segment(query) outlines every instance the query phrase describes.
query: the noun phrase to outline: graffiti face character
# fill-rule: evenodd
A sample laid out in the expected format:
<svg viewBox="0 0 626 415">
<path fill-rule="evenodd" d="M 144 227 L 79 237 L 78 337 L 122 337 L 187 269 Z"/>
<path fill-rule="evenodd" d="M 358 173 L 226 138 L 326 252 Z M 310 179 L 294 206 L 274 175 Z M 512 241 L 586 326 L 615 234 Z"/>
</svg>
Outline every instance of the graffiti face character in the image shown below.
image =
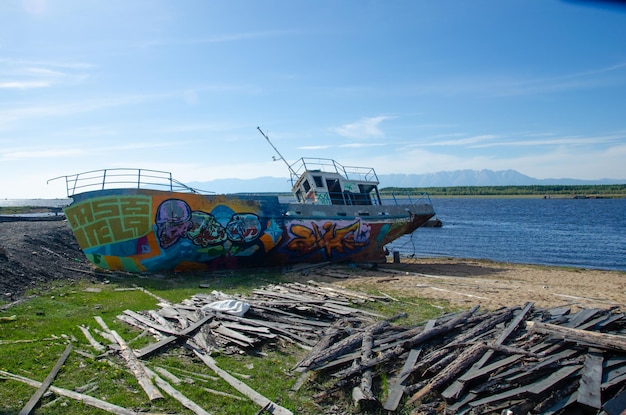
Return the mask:
<svg viewBox="0 0 626 415">
<path fill-rule="evenodd" d="M 191 229 L 187 233 L 187 237 L 195 244 L 204 247 L 211 245 L 220 244 L 226 240 L 226 232 L 223 226 L 217 221 L 213 215 L 202 212 L 193 212 L 191 221 L 192 223 Z"/>
<path fill-rule="evenodd" d="M 257 238 L 261 232 L 261 225 L 257 216 L 253 214 L 235 214 L 226 226 L 226 231 L 229 239 L 234 242 L 250 242 Z"/>
<path fill-rule="evenodd" d="M 186 236 L 187 231 L 191 228 L 192 224 L 190 221 L 191 215 L 191 210 L 187 203 L 178 199 L 171 199 L 162 203 L 158 208 L 155 222 L 157 226 L 157 234 L 161 248 L 167 248 L 173 245 L 181 238 Z"/>
</svg>

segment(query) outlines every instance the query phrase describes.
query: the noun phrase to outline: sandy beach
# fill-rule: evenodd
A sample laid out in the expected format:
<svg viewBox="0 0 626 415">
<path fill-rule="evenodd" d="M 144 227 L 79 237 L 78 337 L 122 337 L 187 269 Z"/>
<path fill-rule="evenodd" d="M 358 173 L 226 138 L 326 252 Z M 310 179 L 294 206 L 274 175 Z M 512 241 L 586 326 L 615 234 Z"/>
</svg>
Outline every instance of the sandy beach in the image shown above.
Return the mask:
<svg viewBox="0 0 626 415">
<path fill-rule="evenodd" d="M 537 307 L 552 307 L 566 305 L 576 308 L 606 308 L 615 306 L 624 309 L 626 302 L 626 272 L 593 270 L 491 262 L 492 261 L 452 258 L 439 258 L 407 259 L 403 258 L 401 264 L 387 264 L 381 269 L 392 269 L 394 272 L 382 272 L 382 275 L 354 278 L 339 282 L 343 286 L 355 288 L 365 285 L 372 285 L 384 293 L 395 293 L 404 297 L 413 296 L 446 300 L 460 307 L 466 308 L 478 304 L 487 309 L 491 309 L 534 302 Z"/>
</svg>

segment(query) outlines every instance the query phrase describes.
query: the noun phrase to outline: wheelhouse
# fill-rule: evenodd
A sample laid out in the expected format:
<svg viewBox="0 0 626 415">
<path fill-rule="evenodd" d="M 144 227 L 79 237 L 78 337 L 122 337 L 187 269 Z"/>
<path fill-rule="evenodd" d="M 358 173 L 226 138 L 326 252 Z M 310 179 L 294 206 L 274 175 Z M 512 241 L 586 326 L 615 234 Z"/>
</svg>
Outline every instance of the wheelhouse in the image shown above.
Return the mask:
<svg viewBox="0 0 626 415">
<path fill-rule="evenodd" d="M 382 205 L 378 188 L 379 181 L 373 168 L 344 166 L 331 159 L 320 159 L 302 158 L 290 166 L 292 185 L 292 191 L 298 203 L 328 205 L 342 205 L 346 206 L 357 205 Z"/>
</svg>

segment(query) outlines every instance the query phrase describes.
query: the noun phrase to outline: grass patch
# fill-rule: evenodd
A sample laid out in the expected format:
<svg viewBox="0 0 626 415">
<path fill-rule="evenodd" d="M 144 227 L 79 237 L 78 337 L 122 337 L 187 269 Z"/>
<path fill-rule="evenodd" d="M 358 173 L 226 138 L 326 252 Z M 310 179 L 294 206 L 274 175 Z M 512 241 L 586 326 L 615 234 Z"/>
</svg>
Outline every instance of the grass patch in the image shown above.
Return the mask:
<svg viewBox="0 0 626 415">
<path fill-rule="evenodd" d="M 254 289 L 272 283 L 286 282 L 286 277 L 275 270 L 249 272 L 217 272 L 212 274 L 166 275 L 147 278 L 135 276 L 102 282 L 61 282 L 26 293 L 33 298 L 0 312 L 0 318 L 15 316 L 14 320 L 7 318 L 0 321 L 0 370 L 43 381 L 69 342 L 73 342 L 74 350 L 52 384 L 69 390 L 87 386 L 86 394 L 137 411 L 186 414 L 193 413 L 171 398 L 150 402 L 136 380 L 117 356 L 97 356 L 80 330 L 79 325 L 100 329 L 93 316 L 99 316 L 125 339 L 131 348 L 137 349 L 154 340 L 115 318 L 126 309 L 136 311 L 157 309 L 158 299 L 140 290 L 127 290 L 127 288 L 142 287 L 158 297 L 177 303 L 198 293 L 216 290 L 231 294 L 248 294 Z M 213 355 L 218 365 L 263 395 L 298 414 L 316 414 L 322 412 L 311 397 L 318 391 L 315 386 L 307 385 L 295 394 L 288 391 L 299 376 L 290 370 L 308 352 L 286 342 L 276 347 L 265 347 L 256 354 L 236 355 Z M 208 389 L 241 396 L 236 390 L 219 378 L 188 350 L 177 346 L 144 361 L 152 369 L 163 367 L 184 381 L 174 387 L 212 414 L 256 414 L 260 408 L 246 398 L 240 400 L 206 391 Z M 444 302 L 404 297 L 399 293 L 388 293 L 400 301 L 367 303 L 362 308 L 389 317 L 405 311 L 408 315 L 393 324 L 416 325 L 450 310 Z M 2 414 L 17 414 L 35 392 L 34 388 L 12 380 L 0 379 L 0 406 Z M 53 395 L 45 398 L 33 414 L 58 414 L 69 415 L 106 413 L 68 398 L 55 399 Z M 349 396 L 340 404 L 348 413 L 353 410 Z M 377 294 L 372 288 L 364 287 L 363 291 Z"/>
</svg>

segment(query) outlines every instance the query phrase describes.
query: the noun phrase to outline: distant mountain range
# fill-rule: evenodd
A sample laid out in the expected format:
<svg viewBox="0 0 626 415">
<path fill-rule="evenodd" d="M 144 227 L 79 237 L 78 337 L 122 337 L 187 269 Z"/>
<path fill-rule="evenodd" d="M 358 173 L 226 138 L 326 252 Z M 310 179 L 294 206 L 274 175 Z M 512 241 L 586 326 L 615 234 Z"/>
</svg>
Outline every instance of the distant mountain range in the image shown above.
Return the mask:
<svg viewBox="0 0 626 415">
<path fill-rule="evenodd" d="M 391 187 L 417 187 L 421 188 L 430 187 L 479 186 L 514 186 L 537 185 L 591 185 L 614 184 L 626 184 L 626 179 L 615 179 L 583 180 L 563 178 L 557 179 L 536 179 L 513 170 L 502 170 L 496 171 L 484 169 L 485 170 L 461 170 L 422 174 L 383 174 L 378 176 L 380 181 L 380 188 Z M 291 184 L 288 178 L 270 177 L 260 177 L 253 179 L 218 179 L 210 181 L 186 183 L 192 187 L 218 193 L 260 192 L 290 192 Z"/>
</svg>

